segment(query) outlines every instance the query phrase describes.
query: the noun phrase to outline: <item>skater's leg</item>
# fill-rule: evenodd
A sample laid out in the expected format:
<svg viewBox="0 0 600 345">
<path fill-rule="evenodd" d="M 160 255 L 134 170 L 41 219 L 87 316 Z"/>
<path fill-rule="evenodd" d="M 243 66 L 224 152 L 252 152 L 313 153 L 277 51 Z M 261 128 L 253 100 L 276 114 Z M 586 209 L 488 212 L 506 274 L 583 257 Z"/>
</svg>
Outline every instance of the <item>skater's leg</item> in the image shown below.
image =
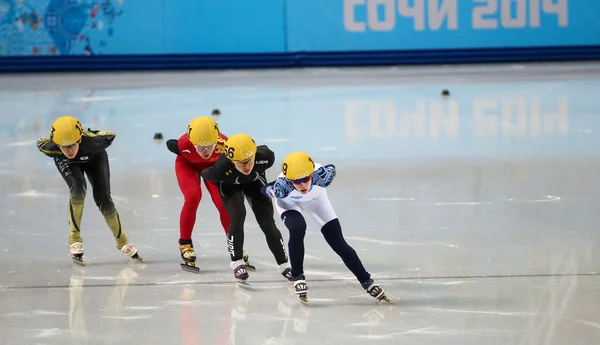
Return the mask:
<svg viewBox="0 0 600 345">
<path fill-rule="evenodd" d="M 82 164 L 68 164 L 60 158 L 55 158 L 54 160 L 58 170 L 68 186 L 70 192 L 68 209 L 69 223 L 69 245 L 83 242 L 80 233 L 80 227 L 84 206 L 84 201 L 86 194 L 87 186 L 83 171 L 81 168 Z"/>
<path fill-rule="evenodd" d="M 244 195 L 241 189 L 231 186 L 224 186 L 220 185 L 220 191 L 223 203 L 230 217 L 230 224 L 228 230 L 227 229 L 229 251 L 232 262 L 242 261 L 244 236 L 244 224 L 246 216 L 246 211 L 244 203 Z"/>
<path fill-rule="evenodd" d="M 210 195 L 213 202 L 219 213 L 221 223 L 226 235 L 227 235 L 228 229 L 230 225 L 230 217 L 225 207 L 221 198 L 218 185 L 216 183 L 204 180 L 205 185 Z"/>
<path fill-rule="evenodd" d="M 227 232 L 228 240 L 228 245 L 231 261 L 231 268 L 233 269 L 235 278 L 244 281 L 249 277 L 243 258 L 244 226 L 246 211 L 244 203 L 244 196 L 243 191 L 237 186 L 219 184 L 221 198 L 225 207 L 230 216 L 230 225 Z"/>
<path fill-rule="evenodd" d="M 191 244 L 193 229 L 196 221 L 197 211 L 202 197 L 202 193 L 200 183 L 200 179 L 198 174 L 181 156 L 177 156 L 175 164 L 175 170 L 178 184 L 184 197 L 184 203 L 180 215 L 180 231 L 179 244 Z"/>
<path fill-rule="evenodd" d="M 285 268 L 288 259 L 286 254 L 285 245 L 281 233 L 275 224 L 273 203 L 270 198 L 261 193 L 260 188 L 264 185 L 258 180 L 253 183 L 246 185 L 244 190 L 256 219 L 259 226 L 263 232 L 270 250 L 278 263 L 282 272 Z"/>
<path fill-rule="evenodd" d="M 356 252 L 345 240 L 343 236 L 341 227 L 338 218 L 330 221 L 321 228 L 321 231 L 327 242 L 330 246 L 340 257 L 349 270 L 353 273 L 361 284 L 364 283 L 370 279 L 370 275 L 366 270 Z"/>
<path fill-rule="evenodd" d="M 355 250 L 346 242 L 343 236 L 341 226 L 336 214 L 326 194 L 324 194 L 319 199 L 312 203 L 306 205 L 306 210 L 313 220 L 321 229 L 322 234 L 329 245 L 340 257 L 349 270 L 353 273 L 361 284 L 364 283 L 370 279 L 370 275 L 365 269 Z"/>
<path fill-rule="evenodd" d="M 371 279 L 371 275 L 364 267 L 356 252 L 344 239 L 340 223 L 326 194 L 324 194 L 316 201 L 306 206 L 306 210 L 311 216 L 317 225 L 321 227 L 321 231 L 325 239 L 330 246 L 342 259 L 347 268 L 353 273 L 362 286 L 370 295 L 378 300 L 385 300 L 391 303 L 391 301 L 386 297 L 383 289 Z"/>
<path fill-rule="evenodd" d="M 178 240 L 181 257 L 186 265 L 195 266 L 196 256 L 193 246 L 192 236 L 197 214 L 197 210 L 202 197 L 199 173 L 191 167 L 181 156 L 177 156 L 175 163 L 175 171 L 179 187 L 184 197 L 184 203 L 180 215 L 180 235 Z"/>
<path fill-rule="evenodd" d="M 205 185 L 210 195 L 213 202 L 219 213 L 221 223 L 224 230 L 226 237 L 228 234 L 228 230 L 231 222 L 229 214 L 223 203 L 220 193 L 219 186 L 214 182 L 204 180 Z M 251 265 L 245 251 L 243 251 L 243 259 L 247 268 L 255 271 L 255 266 Z"/>
<path fill-rule="evenodd" d="M 122 228 L 119 215 L 111 198 L 110 179 L 110 171 L 107 153 L 105 152 L 95 157 L 88 163 L 86 163 L 84 169 L 92 187 L 94 200 L 97 206 L 104 217 L 106 222 L 110 229 L 115 239 L 117 249 L 121 250 L 124 246 L 129 244 L 127 236 Z"/>
<path fill-rule="evenodd" d="M 305 219 L 299 211 L 295 210 L 289 210 L 282 213 L 281 218 L 285 225 L 289 231 L 289 243 L 288 241 L 289 256 L 291 267 L 291 273 L 293 277 L 298 277 L 304 274 L 303 265 L 305 251 L 304 242 L 307 226 Z M 278 205 L 281 200 L 277 200 Z"/>
</svg>

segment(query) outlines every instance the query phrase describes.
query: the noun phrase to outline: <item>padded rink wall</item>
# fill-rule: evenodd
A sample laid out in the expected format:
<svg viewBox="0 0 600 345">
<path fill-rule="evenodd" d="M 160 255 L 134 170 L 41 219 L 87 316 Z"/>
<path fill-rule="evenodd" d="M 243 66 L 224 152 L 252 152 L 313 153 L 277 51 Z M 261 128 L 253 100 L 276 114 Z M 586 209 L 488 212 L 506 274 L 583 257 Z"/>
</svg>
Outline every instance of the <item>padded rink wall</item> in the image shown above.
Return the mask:
<svg viewBox="0 0 600 345">
<path fill-rule="evenodd" d="M 600 0 L 0 0 L 0 71 L 116 70 L 191 68 L 236 68 L 407 64 L 571 60 L 600 59 Z"/>
</svg>

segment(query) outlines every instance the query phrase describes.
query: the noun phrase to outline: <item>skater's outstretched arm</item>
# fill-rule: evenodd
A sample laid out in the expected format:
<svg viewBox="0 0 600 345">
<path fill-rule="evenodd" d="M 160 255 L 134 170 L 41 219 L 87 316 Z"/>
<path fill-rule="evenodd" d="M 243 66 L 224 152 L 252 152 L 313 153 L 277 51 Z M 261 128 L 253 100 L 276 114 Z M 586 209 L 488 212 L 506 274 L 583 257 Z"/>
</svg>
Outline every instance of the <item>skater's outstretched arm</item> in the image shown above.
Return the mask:
<svg viewBox="0 0 600 345">
<path fill-rule="evenodd" d="M 201 177 L 208 181 L 217 182 L 225 182 L 234 183 L 236 179 L 239 175 L 236 170 L 233 164 L 225 155 L 221 155 L 218 159 L 213 166 L 205 169 L 201 173 Z"/>
<path fill-rule="evenodd" d="M 285 198 L 295 189 L 290 180 L 289 180 L 284 177 L 278 177 L 276 180 L 267 184 L 261 188 L 261 192 L 266 195 L 270 197 L 274 197 L 278 199 L 282 199 Z"/>
<path fill-rule="evenodd" d="M 312 174 L 312 184 L 322 187 L 328 187 L 333 181 L 336 175 L 336 170 L 333 164 L 322 166 L 315 170 Z"/>
</svg>

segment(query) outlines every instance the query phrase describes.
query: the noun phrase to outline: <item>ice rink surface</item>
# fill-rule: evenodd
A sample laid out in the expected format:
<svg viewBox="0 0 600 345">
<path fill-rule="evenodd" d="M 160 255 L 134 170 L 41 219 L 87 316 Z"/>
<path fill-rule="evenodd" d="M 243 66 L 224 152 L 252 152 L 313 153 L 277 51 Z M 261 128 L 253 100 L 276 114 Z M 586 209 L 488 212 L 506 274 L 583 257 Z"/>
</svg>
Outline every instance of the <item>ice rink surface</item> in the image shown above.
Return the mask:
<svg viewBox="0 0 600 345">
<path fill-rule="evenodd" d="M 0 75 L 0 345 L 122 344 L 217 344 L 312 344 L 579 345 L 600 343 L 600 230 L 600 63 L 576 63 L 256 71 Z M 166 139 L 180 137 L 192 117 L 208 114 L 215 107 L 223 112 L 217 120 L 226 135 L 245 132 L 275 150 L 278 160 L 268 177 L 275 178 L 281 159 L 296 149 L 310 153 L 319 164 L 335 163 L 339 174 L 328 190 L 347 239 L 394 304 L 379 304 L 365 293 L 311 223 L 307 234 L 305 267 L 311 305 L 303 308 L 281 276 L 250 211 L 247 219 L 245 248 L 258 272 L 251 272 L 252 291 L 239 288 L 230 269 L 224 232 L 205 188 L 194 233 L 200 274 L 181 271 L 177 238 L 182 197 L 174 173 L 174 155 L 152 137 L 159 131 Z M 114 241 L 88 191 L 82 226 L 87 268 L 73 265 L 68 253 L 67 188 L 51 160 L 36 150 L 35 139 L 47 135 L 54 118 L 66 115 L 76 116 L 86 128 L 114 130 L 118 135 L 110 150 L 113 197 L 129 239 L 148 261 L 145 265 L 129 261 L 114 247 Z M 444 87 L 452 93 L 447 100 L 439 95 Z M 277 219 L 285 239 L 288 232 Z"/>
</svg>

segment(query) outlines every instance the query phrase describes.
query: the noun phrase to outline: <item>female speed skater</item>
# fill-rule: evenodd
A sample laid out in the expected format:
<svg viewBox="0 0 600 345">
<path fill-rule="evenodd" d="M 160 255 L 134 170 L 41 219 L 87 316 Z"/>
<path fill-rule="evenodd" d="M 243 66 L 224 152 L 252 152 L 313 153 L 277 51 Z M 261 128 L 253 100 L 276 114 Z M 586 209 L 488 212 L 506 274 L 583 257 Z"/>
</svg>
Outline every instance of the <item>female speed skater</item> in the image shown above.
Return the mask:
<svg viewBox="0 0 600 345">
<path fill-rule="evenodd" d="M 218 125 L 211 117 L 202 116 L 194 119 L 190 122 L 185 133 L 178 139 L 171 139 L 167 141 L 167 148 L 177 155 L 175 162 L 175 171 L 178 183 L 184 198 L 184 203 L 180 215 L 180 227 L 179 244 L 181 256 L 184 262 L 180 265 L 185 271 L 200 272 L 196 265 L 196 254 L 193 247 L 192 235 L 196 219 L 196 214 L 202 197 L 201 182 L 201 173 L 206 169 L 213 166 L 222 153 L 227 137 L 221 133 Z M 220 196 L 217 184 L 204 179 L 204 183 L 214 204 L 219 212 L 221 223 L 226 235 L 230 224 L 230 218 Z M 244 253 L 243 258 L 247 269 L 255 269 L 248 261 L 248 256 Z"/>
<path fill-rule="evenodd" d="M 294 152 L 285 157 L 282 164 L 281 172 L 276 180 L 266 185 L 261 189 L 263 193 L 276 199 L 276 208 L 289 232 L 289 253 L 295 293 L 299 296 L 302 303 L 308 304 L 307 294 L 308 290 L 304 274 L 303 265 L 305 251 L 304 240 L 307 226 L 303 213 L 307 214 L 317 225 L 328 244 L 340 257 L 349 270 L 353 273 L 366 292 L 379 301 L 383 300 L 391 303 L 390 299 L 385 296 L 384 290 L 373 281 L 370 274 L 364 267 L 356 252 L 344 239 L 341 226 L 336 214 L 328 198 L 326 189 L 332 182 L 336 175 L 335 165 L 325 165 L 315 164 L 313 160 L 306 152 Z"/>
<path fill-rule="evenodd" d="M 129 243 L 111 196 L 109 160 L 106 150 L 112 143 L 115 137 L 115 133 L 108 131 L 100 131 L 84 130 L 81 124 L 75 117 L 65 116 L 57 119 L 52 126 L 50 136 L 38 139 L 36 143 L 39 150 L 47 156 L 52 158 L 59 172 L 69 188 L 70 194 L 68 209 L 69 221 L 69 240 L 70 252 L 75 263 L 85 265 L 83 258 L 83 242 L 80 232 L 85 198 L 87 190 L 86 176 L 90 183 L 93 191 L 93 199 L 103 216 L 115 239 L 117 248 L 129 258 L 146 261 L 138 255 L 138 250 Z"/>
</svg>

